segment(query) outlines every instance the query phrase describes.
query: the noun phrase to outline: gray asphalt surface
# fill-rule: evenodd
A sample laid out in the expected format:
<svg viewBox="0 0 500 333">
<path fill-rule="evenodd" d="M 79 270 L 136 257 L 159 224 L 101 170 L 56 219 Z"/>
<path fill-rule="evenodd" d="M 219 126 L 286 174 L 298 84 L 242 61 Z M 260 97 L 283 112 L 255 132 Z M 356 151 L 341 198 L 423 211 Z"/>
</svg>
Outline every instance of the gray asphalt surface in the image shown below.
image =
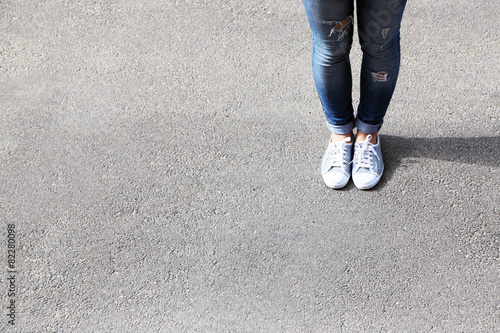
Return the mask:
<svg viewBox="0 0 500 333">
<path fill-rule="evenodd" d="M 398 86 L 381 134 L 386 170 L 381 183 L 372 191 L 358 191 L 351 182 L 343 191 L 326 189 L 320 176 L 320 163 L 329 135 L 312 80 L 309 30 L 301 0 L 249 1 L 193 0 L 29 1 L 0 0 L 0 209 L 2 222 L 0 332 L 500 332 L 499 219 L 500 101 L 498 0 L 417 0 L 408 2 L 402 29 L 402 66 Z M 8 224 L 15 225 L 16 273 L 8 273 Z M 356 102 L 361 54 L 356 43 L 352 53 Z M 15 325 L 8 324 L 9 303 L 13 298 L 16 304 Z M 10 274 L 15 274 L 16 297 L 8 296 Z"/>
</svg>

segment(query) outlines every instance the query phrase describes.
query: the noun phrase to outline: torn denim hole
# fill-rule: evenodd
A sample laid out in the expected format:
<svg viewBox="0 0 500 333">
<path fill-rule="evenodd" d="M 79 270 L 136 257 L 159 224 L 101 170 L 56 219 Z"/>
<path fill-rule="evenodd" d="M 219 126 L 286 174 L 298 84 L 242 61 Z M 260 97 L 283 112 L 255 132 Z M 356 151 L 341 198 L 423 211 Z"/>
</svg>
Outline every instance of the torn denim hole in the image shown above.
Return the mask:
<svg viewBox="0 0 500 333">
<path fill-rule="evenodd" d="M 338 36 L 337 42 L 340 42 L 345 36 L 348 31 L 348 30 L 352 24 L 353 16 L 351 15 L 342 21 L 323 21 L 323 24 L 327 24 L 333 26 L 328 37 L 330 37 L 335 33 L 339 33 L 339 38 Z"/>
<path fill-rule="evenodd" d="M 388 32 L 389 32 L 390 28 L 386 28 L 382 29 L 382 36 L 384 40 L 386 40 Z"/>
<path fill-rule="evenodd" d="M 388 80 L 388 73 L 384 71 L 379 71 L 381 72 L 373 72 L 371 73 L 372 77 L 375 82 L 387 82 Z"/>
</svg>

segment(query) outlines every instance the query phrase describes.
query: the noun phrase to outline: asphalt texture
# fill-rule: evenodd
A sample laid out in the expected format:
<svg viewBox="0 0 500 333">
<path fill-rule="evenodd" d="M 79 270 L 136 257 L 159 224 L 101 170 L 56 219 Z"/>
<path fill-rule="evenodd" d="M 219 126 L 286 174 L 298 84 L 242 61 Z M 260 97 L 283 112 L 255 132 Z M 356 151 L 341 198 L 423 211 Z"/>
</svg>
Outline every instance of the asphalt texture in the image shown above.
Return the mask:
<svg viewBox="0 0 500 333">
<path fill-rule="evenodd" d="M 499 21 L 500 2 L 492 0 L 409 0 L 402 25 L 402 65 L 398 85 L 381 133 L 386 170 L 380 184 L 370 191 L 360 191 L 350 182 L 344 190 L 329 190 L 323 183 L 319 169 L 329 135 L 312 79 L 310 32 L 301 0 L 249 1 L 194 0 L 26 1 L 0 0 L 0 208 L 2 223 L 0 290 L 0 332 L 500 332 L 500 214 L 499 164 L 500 160 Z M 356 40 L 351 55 L 354 79 L 354 99 L 357 104 L 361 53 Z M 15 258 L 10 263 L 8 255 L 11 234 L 15 245 Z M 14 300 L 13 324 L 9 306 Z"/>
</svg>

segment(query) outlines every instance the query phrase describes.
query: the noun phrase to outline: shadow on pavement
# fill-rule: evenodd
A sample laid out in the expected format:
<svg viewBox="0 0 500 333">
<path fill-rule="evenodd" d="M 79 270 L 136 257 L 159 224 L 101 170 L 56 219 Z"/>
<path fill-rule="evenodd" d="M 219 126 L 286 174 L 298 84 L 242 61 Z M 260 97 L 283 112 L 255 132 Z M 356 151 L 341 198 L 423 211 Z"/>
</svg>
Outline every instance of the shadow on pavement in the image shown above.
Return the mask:
<svg viewBox="0 0 500 333">
<path fill-rule="evenodd" d="M 404 165 L 422 163 L 421 158 L 456 162 L 474 165 L 496 167 L 500 166 L 500 137 L 480 137 L 458 138 L 451 137 L 439 138 L 409 138 L 387 135 L 381 135 L 383 155 L 385 167 L 384 174 L 381 181 L 376 188 L 382 188 L 402 164 L 402 160 L 405 159 Z"/>
</svg>

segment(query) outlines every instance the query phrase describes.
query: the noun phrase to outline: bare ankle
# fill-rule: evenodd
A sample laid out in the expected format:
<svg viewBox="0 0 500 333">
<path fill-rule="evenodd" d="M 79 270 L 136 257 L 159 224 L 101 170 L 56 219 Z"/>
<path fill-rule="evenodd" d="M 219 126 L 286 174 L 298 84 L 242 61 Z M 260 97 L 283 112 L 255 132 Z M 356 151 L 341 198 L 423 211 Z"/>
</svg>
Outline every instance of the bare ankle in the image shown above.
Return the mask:
<svg viewBox="0 0 500 333">
<path fill-rule="evenodd" d="M 338 134 L 332 133 L 332 135 L 330 141 L 333 143 L 342 142 L 343 140 L 347 138 L 351 138 L 352 141 L 353 136 L 353 132 L 351 131 L 350 133 L 344 134 Z"/>
<path fill-rule="evenodd" d="M 378 132 L 370 133 L 369 134 L 358 130 L 357 132 L 356 139 L 356 143 L 359 143 L 365 141 L 368 135 L 370 135 L 373 137 L 370 139 L 370 143 L 375 144 L 377 144 L 378 138 Z"/>
</svg>

